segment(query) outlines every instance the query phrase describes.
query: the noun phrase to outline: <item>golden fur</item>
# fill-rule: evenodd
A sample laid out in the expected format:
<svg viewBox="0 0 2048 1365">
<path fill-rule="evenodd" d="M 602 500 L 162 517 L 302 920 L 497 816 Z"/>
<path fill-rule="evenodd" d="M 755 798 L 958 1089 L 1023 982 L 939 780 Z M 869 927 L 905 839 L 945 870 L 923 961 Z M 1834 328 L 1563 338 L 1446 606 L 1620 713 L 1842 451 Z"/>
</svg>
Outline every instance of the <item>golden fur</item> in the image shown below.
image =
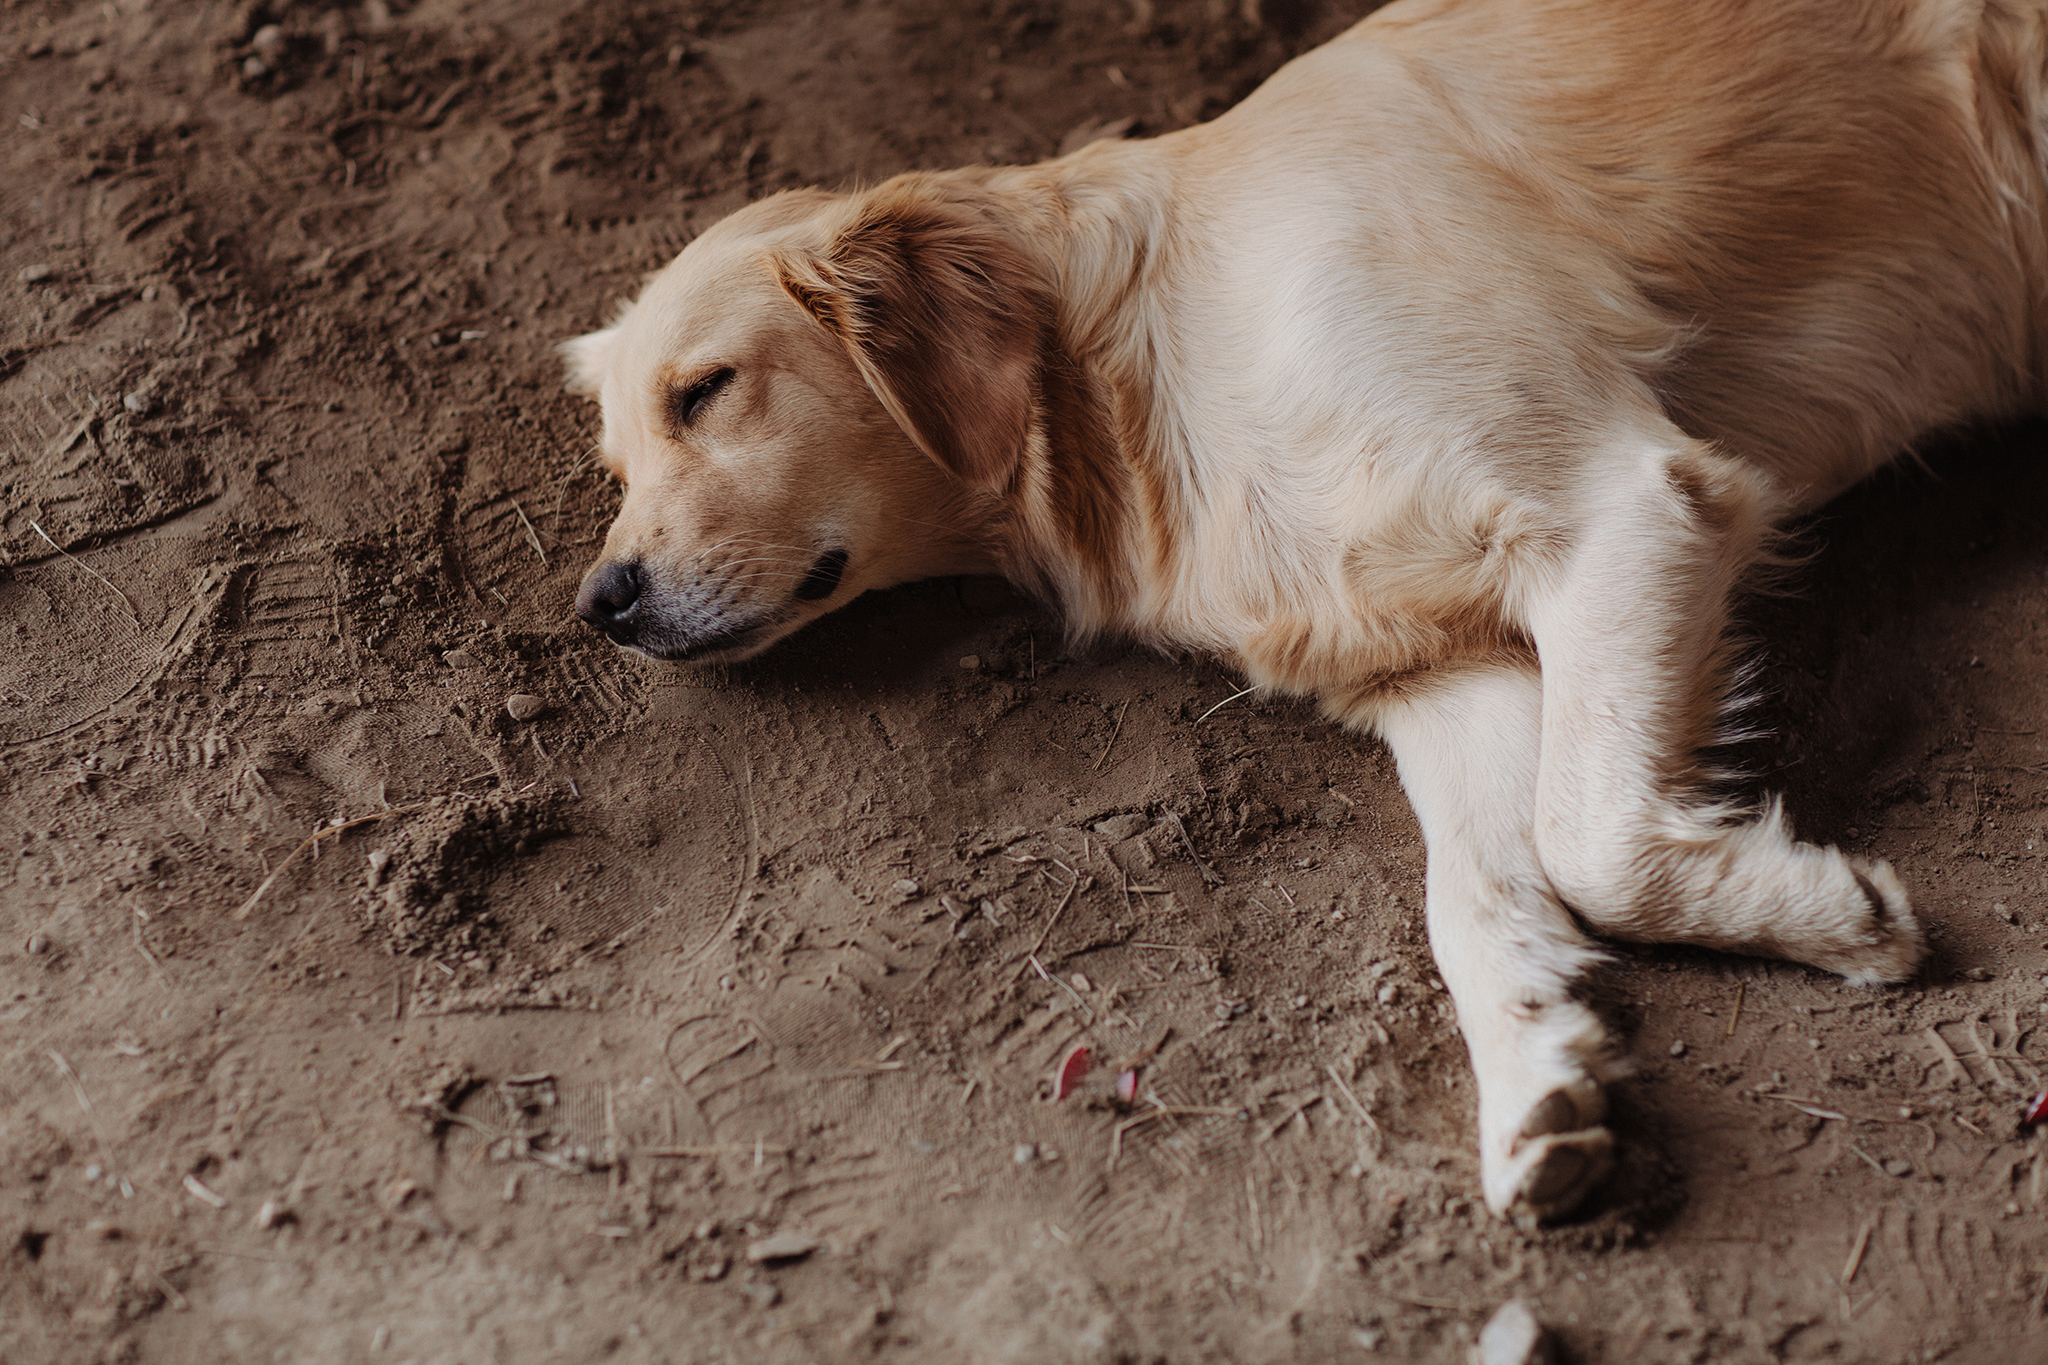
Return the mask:
<svg viewBox="0 0 2048 1365">
<path fill-rule="evenodd" d="M 1597 954 L 1586 932 L 1778 954 L 1876 984 L 1910 976 L 1923 941 L 1891 870 L 1793 841 L 1774 811 L 1742 824 L 1698 800 L 1693 756 L 1721 706 L 1727 598 L 1786 515 L 1818 505 L 1934 429 L 2038 407 L 2045 373 L 2042 112 L 2048 0 L 1402 0 L 1284 69 L 1224 118 L 1147 142 L 1101 143 L 1040 166 L 905 175 L 862 193 L 782 195 L 739 212 L 684 250 L 613 328 L 567 343 L 573 383 L 603 402 L 605 459 L 628 494 L 578 608 L 623 644 L 663 658 L 743 658 L 868 588 L 940 573 L 998 571 L 1060 603 L 1074 627 L 1215 652 L 1267 688 L 1304 695 L 1389 741 L 1429 843 L 1428 920 L 1479 1078 L 1482 1177 L 1491 1207 L 1527 1219 L 1569 1211 L 1605 1172 L 1605 1032 L 1572 991 Z"/>
</svg>

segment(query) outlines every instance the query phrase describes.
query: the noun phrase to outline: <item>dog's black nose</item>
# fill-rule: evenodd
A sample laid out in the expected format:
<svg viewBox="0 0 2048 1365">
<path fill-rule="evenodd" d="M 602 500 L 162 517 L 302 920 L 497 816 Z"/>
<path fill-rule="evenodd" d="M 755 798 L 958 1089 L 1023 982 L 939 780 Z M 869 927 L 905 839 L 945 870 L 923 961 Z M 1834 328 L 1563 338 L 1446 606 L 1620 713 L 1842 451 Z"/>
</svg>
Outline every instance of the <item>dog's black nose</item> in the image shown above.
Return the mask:
<svg viewBox="0 0 2048 1365">
<path fill-rule="evenodd" d="M 637 561 L 621 560 L 602 564 L 591 571 L 582 584 L 576 603 L 577 614 L 588 623 L 611 634 L 622 626 L 641 596 L 642 582 L 640 567 Z"/>
</svg>

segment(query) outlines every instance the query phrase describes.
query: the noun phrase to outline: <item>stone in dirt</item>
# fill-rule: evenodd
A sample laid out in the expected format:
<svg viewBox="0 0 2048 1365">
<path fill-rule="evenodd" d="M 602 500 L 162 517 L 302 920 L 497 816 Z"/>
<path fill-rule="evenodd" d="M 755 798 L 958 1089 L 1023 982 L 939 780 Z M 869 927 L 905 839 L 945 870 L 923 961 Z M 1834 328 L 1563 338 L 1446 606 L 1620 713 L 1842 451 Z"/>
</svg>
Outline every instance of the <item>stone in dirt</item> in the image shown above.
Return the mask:
<svg viewBox="0 0 2048 1365">
<path fill-rule="evenodd" d="M 1537 1318 L 1531 1304 L 1517 1297 L 1502 1304 L 1485 1326 L 1468 1356 L 1469 1365 L 1557 1365 L 1558 1358 L 1554 1340 Z"/>
<path fill-rule="evenodd" d="M 1118 841 L 1141 834 L 1150 827 L 1151 821 L 1145 816 L 1138 814 L 1122 814 L 1098 822 L 1092 827 L 1094 832 Z"/>
<path fill-rule="evenodd" d="M 798 1259 L 809 1255 L 822 1245 L 817 1238 L 805 1233 L 789 1231 L 774 1234 L 750 1244 L 746 1253 L 748 1261 L 758 1263 Z"/>
<path fill-rule="evenodd" d="M 505 704 L 507 713 L 515 720 L 523 722 L 532 720 L 541 714 L 546 708 L 545 702 L 540 697 L 529 694 L 516 693 L 510 695 Z"/>
</svg>

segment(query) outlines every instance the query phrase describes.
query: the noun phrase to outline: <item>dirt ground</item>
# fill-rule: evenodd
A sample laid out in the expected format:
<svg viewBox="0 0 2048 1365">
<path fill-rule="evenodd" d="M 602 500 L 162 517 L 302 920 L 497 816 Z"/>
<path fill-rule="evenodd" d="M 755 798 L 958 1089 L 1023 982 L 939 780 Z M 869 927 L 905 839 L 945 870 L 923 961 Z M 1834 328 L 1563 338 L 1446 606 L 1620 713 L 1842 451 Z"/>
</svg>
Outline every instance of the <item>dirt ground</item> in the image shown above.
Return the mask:
<svg viewBox="0 0 2048 1365">
<path fill-rule="evenodd" d="M 2048 1153 L 2015 1119 L 2041 1078 L 2048 939 L 2048 429 L 1961 438 L 1842 501 L 1811 528 L 1795 592 L 1751 609 L 1772 735 L 1741 754 L 1807 834 L 1891 859 L 1917 896 L 1938 951 L 1921 984 L 1871 995 L 1803 969 L 1693 952 L 1617 950 L 1598 997 L 1638 1061 L 1617 1097 L 1625 1164 L 1583 1222 L 1531 1235 L 1495 1223 L 1477 1202 L 1470 1077 L 1419 923 L 1423 851 L 1385 753 L 1196 659 L 1063 650 L 1056 622 L 993 582 L 940 582 L 867 598 L 755 664 L 702 673 L 625 658 L 573 619 L 569 601 L 617 499 L 590 462 L 595 413 L 562 394 L 553 343 L 594 325 L 697 229 L 775 188 L 1054 153 L 1076 131 L 1128 118 L 1141 136 L 1210 116 L 1371 6 L 1339 0 L 760 0 L 732 3 L 3 4 L 0 36 L 0 1359 L 7 1361 L 1457 1361 L 1494 1304 L 1526 1294 L 1580 1362 L 2048 1361 Z M 1051 1075 L 1077 1041 L 1101 1063 L 1058 1102 Z M 1138 1107 L 1116 1105 L 1117 1061 L 1137 1070 Z"/>
</svg>

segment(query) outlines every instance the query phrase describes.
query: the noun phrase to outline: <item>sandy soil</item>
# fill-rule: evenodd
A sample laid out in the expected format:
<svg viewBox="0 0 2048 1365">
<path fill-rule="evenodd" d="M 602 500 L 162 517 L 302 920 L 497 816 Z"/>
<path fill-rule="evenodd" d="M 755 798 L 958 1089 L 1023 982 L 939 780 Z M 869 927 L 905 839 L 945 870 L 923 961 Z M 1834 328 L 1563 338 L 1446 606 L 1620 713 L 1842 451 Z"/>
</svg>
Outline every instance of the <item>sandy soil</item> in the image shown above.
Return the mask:
<svg viewBox="0 0 2048 1365">
<path fill-rule="evenodd" d="M 40 1361 L 1457 1361 L 1488 1310 L 1530 1295 L 1579 1362 L 2048 1360 L 2048 1158 L 2014 1118 L 2041 1079 L 2048 773 L 2048 432 L 1963 439 L 1829 510 L 1793 594 L 1752 610 L 1774 738 L 1743 754 L 1807 833 L 1892 859 L 1916 893 L 1938 948 L 1922 985 L 1874 996 L 1798 968 L 1684 952 L 1618 951 L 1600 998 L 1639 1060 L 1619 1099 L 1625 1166 L 1582 1223 L 1525 1236 L 1477 1205 L 1467 1065 L 1419 925 L 1422 848 L 1383 751 L 1291 706 L 1229 701 L 1237 680 L 1202 660 L 1061 651 L 1057 624 L 995 583 L 940 582 L 864 600 L 755 665 L 701 674 L 624 659 L 573 620 L 568 602 L 616 499 L 589 462 L 594 414 L 561 393 L 551 343 L 593 325 L 696 229 L 776 187 L 1055 152 L 1071 131 L 1129 118 L 1146 134 L 1209 116 L 1368 7 L 1363 1 L 760 0 L 722 5 L 429 3 L 336 8 L 120 1 L 0 8 L 0 1307 L 0 1359 Z M 1052 1070 L 1072 1044 L 1139 1062 L 1142 1108 L 1118 1110 L 1107 1065 L 1054 1103 Z"/>
</svg>

